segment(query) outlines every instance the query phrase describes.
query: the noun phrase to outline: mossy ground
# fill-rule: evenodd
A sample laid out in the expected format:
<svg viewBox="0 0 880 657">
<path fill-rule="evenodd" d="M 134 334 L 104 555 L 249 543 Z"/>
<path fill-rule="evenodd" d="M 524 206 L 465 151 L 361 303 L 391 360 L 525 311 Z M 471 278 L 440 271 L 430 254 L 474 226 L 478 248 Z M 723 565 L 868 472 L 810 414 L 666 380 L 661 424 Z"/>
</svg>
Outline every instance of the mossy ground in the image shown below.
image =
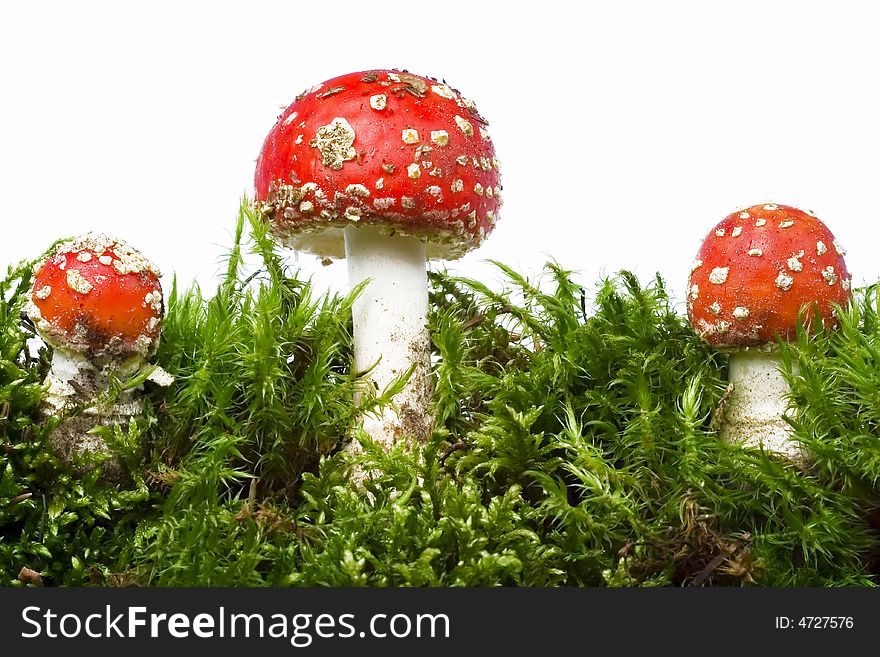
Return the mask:
<svg viewBox="0 0 880 657">
<path fill-rule="evenodd" d="M 431 274 L 436 432 L 421 449 L 384 454 L 361 435 L 362 455 L 341 450 L 362 411 L 386 402 L 393 389 L 352 405 L 358 378 L 350 369 L 350 296 L 316 295 L 309 283 L 286 269 L 264 228 L 244 205 L 225 277 L 214 294 L 172 288 L 157 362 L 177 378 L 167 390 L 146 382 L 147 413 L 127 427 L 102 431 L 131 477 L 127 486 L 102 484 L 99 467 L 81 477 L 64 468 L 46 446 L 53 423 L 36 422 L 49 353 L 28 353 L 29 328 L 18 317 L 31 276 L 29 262 L 10 269 L 0 288 L 0 572 L 3 585 L 21 586 L 21 568 L 36 570 L 45 585 L 260 586 L 453 586 L 872 585 L 880 572 L 880 303 L 875 288 L 859 290 L 838 331 L 783 346 L 785 364 L 799 364 L 799 377 L 791 376 L 797 436 L 815 457 L 807 472 L 765 453 L 721 444 L 716 436 L 726 387 L 725 358 L 706 347 L 673 309 L 660 277 L 644 287 L 626 271 L 587 291 L 557 264 L 548 264 L 542 281 L 531 281 L 499 263 L 508 283 L 502 292 L 439 272 Z M 375 476 L 362 491 L 347 482 L 354 464 Z M 242 263 L 246 248 L 259 255 L 263 266 L 250 273 Z M 142 383 L 147 371 L 118 388 Z"/>
</svg>

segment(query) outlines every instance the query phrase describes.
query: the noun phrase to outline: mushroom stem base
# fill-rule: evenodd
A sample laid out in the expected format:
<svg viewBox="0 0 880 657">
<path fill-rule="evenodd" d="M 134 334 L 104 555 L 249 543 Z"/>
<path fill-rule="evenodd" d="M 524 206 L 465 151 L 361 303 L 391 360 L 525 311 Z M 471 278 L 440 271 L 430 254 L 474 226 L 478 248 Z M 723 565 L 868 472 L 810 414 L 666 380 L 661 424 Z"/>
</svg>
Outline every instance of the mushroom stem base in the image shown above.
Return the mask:
<svg viewBox="0 0 880 657">
<path fill-rule="evenodd" d="M 721 432 L 722 439 L 728 442 L 749 447 L 761 447 L 766 451 L 780 454 L 796 463 L 805 463 L 807 455 L 800 443 L 795 440 L 792 429 L 783 416 L 787 413 L 791 416 L 794 412 L 789 407 L 790 387 L 780 371 L 780 356 L 776 353 L 751 350 L 737 352 L 731 355 L 729 361 L 729 379 L 733 386 L 728 402 L 728 406 Z"/>
<path fill-rule="evenodd" d="M 65 463 L 73 465 L 87 454 L 105 454 L 110 450 L 102 437 L 89 433 L 96 426 L 119 426 L 127 427 L 129 420 L 143 413 L 143 401 L 137 397 L 136 391 L 126 391 L 112 404 L 98 404 L 99 398 L 110 389 L 109 371 L 98 369 L 87 359 L 77 352 L 59 347 L 55 347 L 50 371 L 45 382 L 49 386 L 42 410 L 44 416 L 61 416 L 61 422 L 49 436 L 49 441 L 57 456 Z M 118 481 L 122 476 L 122 466 L 114 458 L 103 461 L 103 480 Z M 127 371 L 113 371 L 118 376 L 123 376 Z M 137 362 L 130 366 L 137 370 Z"/>
<path fill-rule="evenodd" d="M 358 372 L 368 371 L 364 382 L 378 394 L 413 368 L 412 373 L 403 389 L 393 397 L 393 405 L 384 408 L 379 414 L 370 413 L 363 418 L 363 428 L 377 442 L 388 448 L 401 441 L 426 441 L 434 427 L 430 411 L 430 338 L 427 326 L 428 295 L 425 246 L 418 238 L 384 235 L 380 230 L 365 226 L 350 226 L 345 228 L 345 243 L 350 285 L 355 285 L 366 280 L 370 281 L 353 305 L 354 343 L 354 366 Z"/>
</svg>

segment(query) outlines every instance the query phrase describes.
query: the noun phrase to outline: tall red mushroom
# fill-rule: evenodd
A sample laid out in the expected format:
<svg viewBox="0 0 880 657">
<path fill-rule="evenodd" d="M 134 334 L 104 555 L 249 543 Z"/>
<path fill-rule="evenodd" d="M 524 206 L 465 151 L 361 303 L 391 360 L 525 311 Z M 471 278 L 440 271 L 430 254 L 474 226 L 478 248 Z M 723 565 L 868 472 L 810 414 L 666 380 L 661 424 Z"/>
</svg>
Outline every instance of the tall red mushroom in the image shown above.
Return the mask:
<svg viewBox="0 0 880 657">
<path fill-rule="evenodd" d="M 689 280 L 687 305 L 690 322 L 698 334 L 711 345 L 730 352 L 729 370 L 732 389 L 721 436 L 726 440 L 784 454 L 797 462 L 805 457 L 799 445 L 792 441 L 790 427 L 784 420 L 790 389 L 779 370 L 777 339 L 790 340 L 795 336 L 799 321 L 812 322 L 817 317 L 825 328 L 836 327 L 835 305 L 844 306 L 849 301 L 851 280 L 843 258 L 844 252 L 824 223 L 814 215 L 789 206 L 770 203 L 750 207 L 727 215 L 705 238 L 694 262 Z"/>
<path fill-rule="evenodd" d="M 163 315 L 163 300 L 158 271 L 142 254 L 121 240 L 90 233 L 58 245 L 52 255 L 35 265 L 30 298 L 25 310 L 39 334 L 53 349 L 52 365 L 46 381 L 49 387 L 43 412 L 47 415 L 61 415 L 82 406 L 82 414 L 63 422 L 49 439 L 63 460 L 68 461 L 85 452 L 106 451 L 106 446 L 100 438 L 87 432 L 98 423 L 127 423 L 129 418 L 142 412 L 141 401 L 129 392 L 110 408 L 94 406 L 100 394 L 107 391 L 111 376 L 123 377 L 136 371 L 157 346 Z M 151 379 L 165 386 L 170 382 L 170 376 L 157 368 Z"/>
<path fill-rule="evenodd" d="M 479 245 L 495 226 L 501 202 L 498 159 L 485 122 L 472 103 L 446 84 L 402 71 L 375 70 L 342 75 L 303 92 L 281 115 L 269 133 L 258 158 L 255 179 L 256 195 L 281 242 L 290 247 L 325 257 L 347 257 L 350 283 L 370 281 L 353 308 L 355 368 L 369 371 L 369 381 L 380 391 L 413 367 L 408 384 L 394 399 L 395 407 L 376 418 L 365 418 L 365 429 L 375 440 L 388 446 L 406 437 L 422 440 L 430 434 L 430 346 L 427 328 L 427 291 L 426 258 L 456 259 Z"/>
</svg>

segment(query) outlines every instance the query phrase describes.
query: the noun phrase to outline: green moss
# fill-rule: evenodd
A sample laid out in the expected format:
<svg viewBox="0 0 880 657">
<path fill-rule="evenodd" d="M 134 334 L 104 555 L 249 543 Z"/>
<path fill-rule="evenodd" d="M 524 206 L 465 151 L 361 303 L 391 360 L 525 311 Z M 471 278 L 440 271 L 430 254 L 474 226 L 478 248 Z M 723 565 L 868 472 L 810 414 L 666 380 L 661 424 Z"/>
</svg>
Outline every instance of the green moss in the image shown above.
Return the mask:
<svg viewBox="0 0 880 657">
<path fill-rule="evenodd" d="M 877 290 L 859 290 L 853 308 L 842 312 L 841 331 L 800 339 L 783 350 L 797 410 L 793 426 L 816 460 L 808 473 L 764 453 L 721 444 L 717 438 L 718 409 L 726 388 L 726 361 L 703 344 L 674 310 L 659 277 L 645 287 L 625 271 L 588 292 L 571 273 L 552 262 L 536 281 L 497 263 L 507 282 L 501 291 L 438 271 L 430 274 L 438 430 L 422 448 L 385 454 L 359 433 L 363 454 L 341 450 L 363 411 L 388 402 L 389 395 L 367 396 L 359 408 L 350 401 L 358 382 L 351 370 L 350 312 L 353 296 L 320 295 L 284 265 L 260 221 L 243 205 L 225 276 L 212 296 L 172 286 L 158 363 L 177 378 L 167 390 L 148 383 L 146 416 L 106 436 L 131 476 L 126 487 L 101 484 L 100 466 L 84 478 L 67 473 L 45 446 L 46 427 L 35 421 L 49 353 L 28 354 L 29 329 L 18 318 L 31 275 L 26 263 L 10 270 L 0 286 L 0 572 L 4 585 L 21 585 L 16 576 L 24 565 L 41 573 L 47 585 L 68 585 L 593 586 L 722 585 L 831 586 L 872 584 L 878 572 L 880 389 Z M 362 491 L 349 484 L 346 476 L 354 465 L 375 475 Z M 251 273 L 243 264 L 246 249 L 259 256 L 263 266 Z"/>
</svg>

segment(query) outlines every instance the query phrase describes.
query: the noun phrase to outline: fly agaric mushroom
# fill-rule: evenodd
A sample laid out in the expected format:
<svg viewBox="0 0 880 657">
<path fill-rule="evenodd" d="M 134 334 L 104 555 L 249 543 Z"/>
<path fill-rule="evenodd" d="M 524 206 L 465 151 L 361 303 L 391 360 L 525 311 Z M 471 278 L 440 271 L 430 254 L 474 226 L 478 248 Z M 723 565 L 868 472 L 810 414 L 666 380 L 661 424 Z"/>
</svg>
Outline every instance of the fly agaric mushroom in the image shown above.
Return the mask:
<svg viewBox="0 0 880 657">
<path fill-rule="evenodd" d="M 107 451 L 102 438 L 87 432 L 97 424 L 124 424 L 142 411 L 142 403 L 128 390 L 110 407 L 97 407 L 98 396 L 109 389 L 111 376 L 123 377 L 134 373 L 157 346 L 163 315 L 163 301 L 158 270 L 139 252 L 120 240 L 90 233 L 58 245 L 53 254 L 34 266 L 34 278 L 25 312 L 34 323 L 38 333 L 53 350 L 51 369 L 47 377 L 48 391 L 43 411 L 46 416 L 59 415 L 82 406 L 82 415 L 65 419 L 49 437 L 54 449 L 66 463 L 81 453 Z M 149 378 L 160 385 L 169 385 L 171 376 L 158 367 Z"/>
<path fill-rule="evenodd" d="M 784 419 L 790 389 L 779 369 L 777 339 L 790 340 L 795 336 L 799 320 L 807 325 L 818 318 L 826 329 L 837 325 L 835 305 L 844 306 L 850 298 L 851 279 L 843 258 L 845 253 L 826 226 L 814 215 L 789 206 L 768 203 L 732 213 L 722 220 L 704 240 L 693 265 L 689 280 L 687 307 L 691 324 L 699 335 L 711 345 L 730 352 L 729 375 L 732 386 L 722 433 L 725 440 L 783 454 L 795 462 L 803 462 L 805 455 L 799 445 L 792 440 L 790 427 Z"/>
<path fill-rule="evenodd" d="M 456 259 L 477 246 L 493 230 L 501 203 L 498 160 L 483 118 L 472 103 L 444 83 L 400 71 L 376 70 L 339 76 L 304 92 L 283 112 L 267 137 L 256 164 L 255 194 L 280 241 L 287 246 L 323 257 L 347 257 L 350 283 L 370 282 L 353 306 L 355 368 L 368 371 L 369 381 L 380 391 L 413 367 L 407 386 L 393 398 L 398 411 L 387 409 L 380 418 L 364 418 L 365 431 L 386 447 L 404 437 L 427 438 L 433 428 L 428 406 L 430 387 L 430 343 L 427 328 L 428 300 L 426 258 Z"/>
</svg>

